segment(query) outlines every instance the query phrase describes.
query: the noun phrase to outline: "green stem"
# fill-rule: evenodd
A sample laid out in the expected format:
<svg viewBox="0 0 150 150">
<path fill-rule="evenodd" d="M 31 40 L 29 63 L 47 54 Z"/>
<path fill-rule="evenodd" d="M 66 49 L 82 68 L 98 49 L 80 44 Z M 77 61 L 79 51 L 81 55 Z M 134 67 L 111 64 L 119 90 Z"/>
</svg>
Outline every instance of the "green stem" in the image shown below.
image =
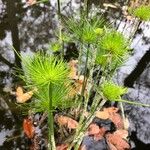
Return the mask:
<svg viewBox="0 0 150 150">
<path fill-rule="evenodd" d="M 63 59 L 64 55 L 64 41 L 62 39 L 62 28 L 61 23 L 62 19 L 61 12 L 60 4 L 60 0 L 57 0 L 58 16 L 59 20 L 60 18 L 59 29 L 59 40 L 61 44 L 62 42 L 62 51 L 61 56 Z"/>
<path fill-rule="evenodd" d="M 54 135 L 54 122 L 52 108 L 53 110 L 52 103 L 52 83 L 49 83 L 48 87 L 49 97 L 49 102 L 48 117 L 48 123 L 49 131 L 48 129 L 49 133 L 49 150 L 56 150 L 55 140 Z"/>
<path fill-rule="evenodd" d="M 85 11 L 84 9 L 85 14 L 84 14 L 87 19 L 88 17 L 88 12 L 89 8 L 87 7 L 89 7 L 88 2 L 88 0 L 84 0 L 84 7 Z"/>
<path fill-rule="evenodd" d="M 150 105 L 149 104 L 145 104 L 136 102 L 128 101 L 129 100 L 117 99 L 119 100 L 115 100 L 119 102 L 124 102 L 130 104 L 141 106 L 148 107 L 150 107 Z"/>
</svg>

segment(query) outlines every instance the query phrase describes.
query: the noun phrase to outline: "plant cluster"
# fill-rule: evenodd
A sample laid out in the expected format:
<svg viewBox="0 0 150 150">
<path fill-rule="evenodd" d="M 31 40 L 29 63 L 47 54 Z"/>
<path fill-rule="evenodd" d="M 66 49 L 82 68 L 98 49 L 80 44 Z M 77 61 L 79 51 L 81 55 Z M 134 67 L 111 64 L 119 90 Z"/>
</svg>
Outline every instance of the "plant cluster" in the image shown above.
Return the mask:
<svg viewBox="0 0 150 150">
<path fill-rule="evenodd" d="M 138 103 L 128 101 L 121 98 L 123 94 L 127 93 L 127 88 L 115 84 L 112 80 L 114 74 L 116 70 L 122 63 L 128 55 L 130 44 L 128 40 L 119 32 L 111 28 L 109 24 L 102 17 L 92 16 L 86 16 L 86 9 L 78 20 L 75 16 L 65 19 L 61 16 L 59 17 L 65 30 L 59 29 L 58 42 L 51 43 L 50 49 L 52 53 L 51 55 L 42 53 L 38 53 L 33 56 L 28 56 L 24 58 L 21 58 L 23 66 L 23 70 L 24 74 L 21 77 L 30 89 L 36 89 L 30 107 L 35 112 L 48 112 L 49 140 L 49 150 L 56 150 L 55 144 L 56 140 L 54 134 L 54 115 L 56 115 L 55 110 L 63 110 L 64 114 L 70 112 L 71 117 L 79 120 L 79 126 L 76 122 L 72 128 L 73 129 L 77 128 L 75 132 L 72 132 L 73 136 L 69 142 L 68 150 L 71 150 L 72 146 L 76 150 L 80 147 L 84 134 L 84 133 L 96 115 L 95 112 L 101 109 L 107 100 L 142 105 Z M 73 42 L 78 47 L 79 55 L 78 60 L 70 60 L 74 64 L 67 63 L 63 60 L 65 53 L 64 44 L 66 44 L 70 41 Z M 149 10 L 149 8 L 142 7 L 134 11 L 135 16 L 142 18 L 142 13 Z M 62 122 L 71 128 L 70 122 L 74 123 L 71 119 L 65 120 L 57 117 L 57 122 Z M 58 59 L 55 55 L 56 50 L 61 53 L 61 58 Z M 98 73 L 95 74 L 95 69 L 98 69 Z M 58 15 L 61 15 L 59 10 Z M 142 19 L 147 19 L 147 16 Z M 71 112 L 75 112 L 72 115 Z M 91 104 L 89 105 L 90 100 Z"/>
</svg>

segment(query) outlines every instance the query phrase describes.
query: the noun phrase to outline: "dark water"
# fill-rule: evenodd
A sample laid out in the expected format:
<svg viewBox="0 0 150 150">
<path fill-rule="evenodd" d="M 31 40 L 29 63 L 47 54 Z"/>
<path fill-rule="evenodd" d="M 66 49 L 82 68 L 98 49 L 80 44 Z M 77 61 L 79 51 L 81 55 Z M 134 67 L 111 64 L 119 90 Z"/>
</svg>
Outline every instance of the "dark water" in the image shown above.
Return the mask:
<svg viewBox="0 0 150 150">
<path fill-rule="evenodd" d="M 15 59 L 14 53 L 9 45 L 13 45 L 17 50 L 22 52 L 22 54 L 31 53 L 41 49 L 46 50 L 49 46 L 48 44 L 53 38 L 54 29 L 57 28 L 57 21 L 56 8 L 54 4 L 50 5 L 49 3 L 41 4 L 39 5 L 27 6 L 25 2 L 20 2 L 20 0 L 2 0 L 0 3 L 0 150 L 21 150 L 29 150 L 30 141 L 24 137 L 22 130 L 22 124 L 24 116 L 21 109 L 15 104 L 16 101 L 14 96 L 9 93 L 14 91 L 16 86 L 22 84 L 17 78 L 13 76 L 13 70 L 14 64 L 20 66 L 20 62 L 17 58 Z M 145 150 L 147 146 L 150 150 L 150 145 L 147 143 L 150 143 L 150 130 L 149 128 L 150 124 L 149 120 L 150 110 L 147 108 L 141 108 L 134 106 L 130 106 L 126 105 L 125 108 L 131 122 L 131 129 L 137 132 L 132 132 L 134 144 L 136 148 L 134 149 Z M 121 68 L 119 73 L 118 82 L 123 82 L 123 80 L 131 71 L 140 59 L 144 54 L 148 48 L 149 40 L 149 35 L 143 36 L 143 33 L 137 33 L 135 40 L 133 44 L 134 51 L 133 56 L 126 65 L 130 67 Z M 135 100 L 135 96 L 133 93 L 137 92 L 137 93 L 141 92 L 143 94 L 143 98 L 141 94 L 138 98 L 139 101 L 145 99 L 141 102 L 147 103 L 148 98 L 150 100 L 149 88 L 147 83 L 143 83 L 143 78 L 145 79 L 144 75 L 147 76 L 149 75 L 146 70 L 150 70 L 150 69 L 146 69 L 142 76 L 136 82 L 135 88 L 131 89 L 128 98 Z M 74 1 L 73 3 L 66 2 L 63 5 L 62 13 L 70 13 L 79 8 L 80 4 L 77 0 L 75 5 Z M 114 15 L 112 12 L 107 14 L 111 19 L 116 18 L 120 18 L 118 14 Z M 100 2 L 93 0 L 95 6 L 102 6 L 104 0 Z M 140 36 L 143 40 L 144 45 L 140 43 L 135 44 Z M 150 24 L 145 24 L 142 28 L 147 28 L 147 33 L 149 30 Z M 140 89 L 138 89 L 138 84 L 142 85 Z M 123 20 L 122 23 L 127 24 Z M 148 91 L 144 95 L 144 91 Z M 124 0 L 119 2 L 125 2 Z M 122 28 L 120 25 L 120 31 Z M 137 45 L 139 44 L 139 48 Z M 116 23 L 117 26 L 117 20 Z"/>
</svg>

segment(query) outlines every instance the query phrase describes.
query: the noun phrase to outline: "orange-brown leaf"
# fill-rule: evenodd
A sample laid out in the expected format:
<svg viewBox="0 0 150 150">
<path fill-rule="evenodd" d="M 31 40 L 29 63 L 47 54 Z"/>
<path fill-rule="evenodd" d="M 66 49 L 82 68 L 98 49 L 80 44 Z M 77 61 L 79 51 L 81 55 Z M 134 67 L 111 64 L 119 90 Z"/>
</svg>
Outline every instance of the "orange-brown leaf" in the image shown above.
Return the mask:
<svg viewBox="0 0 150 150">
<path fill-rule="evenodd" d="M 35 127 L 33 125 L 31 120 L 29 119 L 24 119 L 23 124 L 23 129 L 24 133 L 28 136 L 27 137 L 31 139 L 31 137 L 32 139 L 35 133 Z"/>
<path fill-rule="evenodd" d="M 78 79 L 77 70 L 77 66 L 78 60 L 71 60 L 69 63 L 70 68 L 70 72 L 69 77 L 72 79 Z"/>
<path fill-rule="evenodd" d="M 27 2 L 30 6 L 36 4 L 37 0 L 27 0 Z"/>
<path fill-rule="evenodd" d="M 66 116 L 64 116 L 60 115 L 62 116 L 57 116 L 57 118 L 56 118 L 58 123 L 60 124 L 58 125 L 64 126 L 64 125 L 68 127 L 70 129 L 76 129 L 78 125 L 78 122 L 74 120 L 73 119 Z"/>
<path fill-rule="evenodd" d="M 99 140 L 103 138 L 105 134 L 106 130 L 104 127 L 99 127 L 99 126 L 95 124 L 91 124 L 88 129 L 88 135 L 93 135 L 95 140 Z"/>
<path fill-rule="evenodd" d="M 104 120 L 109 118 L 109 113 L 106 111 L 97 111 L 96 113 L 96 117 L 101 118 L 99 119 L 104 119 Z"/>
<path fill-rule="evenodd" d="M 17 103 L 24 103 L 29 100 L 30 100 L 33 94 L 33 91 L 28 91 L 30 92 L 23 93 L 23 88 L 19 86 L 16 90 L 16 97 Z"/>
<path fill-rule="evenodd" d="M 116 134 L 109 134 L 111 133 L 107 134 L 107 136 L 106 137 L 108 142 L 115 146 L 117 150 L 123 150 L 130 149 L 130 145 L 127 143 L 128 142 L 124 140 L 120 135 Z"/>
<path fill-rule="evenodd" d="M 98 134 L 100 129 L 98 125 L 94 124 L 90 124 L 90 126 L 88 128 L 88 135 L 93 135 Z"/>
<path fill-rule="evenodd" d="M 126 139 L 128 136 L 128 131 L 126 130 L 121 129 L 116 131 L 115 130 L 114 134 L 121 137 L 121 138 Z"/>
<path fill-rule="evenodd" d="M 100 111 L 96 112 L 96 117 L 100 118 L 101 119 L 109 119 L 115 124 L 118 129 L 123 129 L 124 125 L 123 127 L 123 121 L 119 113 L 116 112 L 118 112 L 118 108 L 114 107 L 110 107 L 108 108 L 104 108 L 103 111 Z"/>
<path fill-rule="evenodd" d="M 58 146 L 57 145 L 56 150 L 67 150 L 67 149 L 69 145 L 67 144 L 62 144 Z"/>
</svg>

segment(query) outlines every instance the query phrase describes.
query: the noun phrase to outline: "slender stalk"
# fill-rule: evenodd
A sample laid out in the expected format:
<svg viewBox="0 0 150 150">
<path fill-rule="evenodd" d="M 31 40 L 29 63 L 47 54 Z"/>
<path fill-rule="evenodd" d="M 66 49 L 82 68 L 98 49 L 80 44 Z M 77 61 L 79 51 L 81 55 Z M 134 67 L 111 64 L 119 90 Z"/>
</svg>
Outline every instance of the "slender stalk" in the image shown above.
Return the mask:
<svg viewBox="0 0 150 150">
<path fill-rule="evenodd" d="M 116 101 L 121 102 L 122 102 L 135 105 L 147 107 L 150 107 L 150 105 L 149 104 L 145 104 L 131 101 L 120 99 Z"/>
<path fill-rule="evenodd" d="M 63 59 L 64 55 L 64 42 L 62 38 L 62 27 L 61 22 L 62 18 L 61 13 L 60 0 L 57 0 L 57 4 L 58 14 L 58 19 L 60 20 L 59 25 L 59 40 L 61 44 L 62 42 L 62 51 L 61 56 Z"/>
<path fill-rule="evenodd" d="M 120 102 L 121 116 L 122 114 L 123 123 L 124 129 L 125 127 L 125 117 L 124 110 L 122 102 Z"/>
<path fill-rule="evenodd" d="M 85 14 L 84 14 L 87 19 L 88 17 L 88 12 L 89 8 L 87 7 L 89 7 L 88 2 L 88 0 L 84 0 L 84 10 Z"/>
<path fill-rule="evenodd" d="M 52 83 L 49 83 L 48 87 L 49 95 L 49 105 L 48 116 L 48 120 L 49 134 L 49 148 L 47 149 L 52 150 L 56 150 L 55 140 L 54 135 L 54 122 L 52 108 L 53 108 L 52 105 Z"/>
</svg>

